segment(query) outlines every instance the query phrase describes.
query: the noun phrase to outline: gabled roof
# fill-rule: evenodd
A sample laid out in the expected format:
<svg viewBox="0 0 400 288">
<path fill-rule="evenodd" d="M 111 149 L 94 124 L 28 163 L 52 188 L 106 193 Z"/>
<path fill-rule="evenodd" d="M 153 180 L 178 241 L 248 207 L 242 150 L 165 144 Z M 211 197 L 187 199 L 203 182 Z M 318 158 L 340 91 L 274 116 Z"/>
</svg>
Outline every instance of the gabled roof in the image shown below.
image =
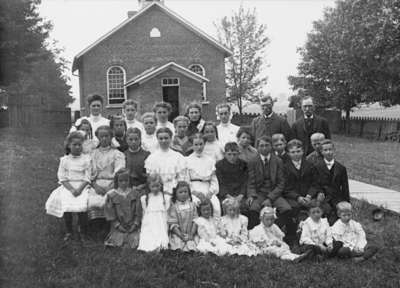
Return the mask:
<svg viewBox="0 0 400 288">
<path fill-rule="evenodd" d="M 201 83 L 208 82 L 209 82 L 209 79 L 194 72 L 182 66 L 177 64 L 174 62 L 170 62 L 166 64 L 159 67 L 152 67 L 137 75 L 131 79 L 126 82 L 125 86 L 128 87 L 136 84 L 140 85 L 155 77 L 160 74 L 169 69 L 171 69 L 186 76 L 187 77 L 192 79 Z"/>
<path fill-rule="evenodd" d="M 184 26 L 188 29 L 196 34 L 220 50 L 224 53 L 225 57 L 228 57 L 232 55 L 232 52 L 226 47 L 220 43 L 218 41 L 190 23 L 174 12 L 163 5 L 156 2 L 153 2 L 141 10 L 133 16 L 127 19 L 106 34 L 77 54 L 74 58 L 72 68 L 72 72 L 79 68 L 78 67 L 79 59 L 85 54 L 100 43 L 129 23 L 137 19 L 147 11 L 155 7 L 159 8 L 168 15 Z"/>
</svg>

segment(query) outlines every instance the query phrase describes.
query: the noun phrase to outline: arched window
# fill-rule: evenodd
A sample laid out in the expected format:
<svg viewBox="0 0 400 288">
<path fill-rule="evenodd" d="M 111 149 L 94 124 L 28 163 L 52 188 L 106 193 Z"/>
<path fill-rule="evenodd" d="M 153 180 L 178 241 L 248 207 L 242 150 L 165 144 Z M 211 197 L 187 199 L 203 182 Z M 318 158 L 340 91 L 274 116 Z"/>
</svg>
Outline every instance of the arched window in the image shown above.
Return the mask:
<svg viewBox="0 0 400 288">
<path fill-rule="evenodd" d="M 157 38 L 161 37 L 161 33 L 159 29 L 155 27 L 150 31 L 150 37 L 153 38 Z"/>
<path fill-rule="evenodd" d="M 126 97 L 126 89 L 124 86 L 126 80 L 125 79 L 125 72 L 123 68 L 119 66 L 113 66 L 108 69 L 107 74 L 107 88 L 108 100 L 108 104 L 113 105 L 117 104 L 121 104 L 125 101 Z"/>
<path fill-rule="evenodd" d="M 203 66 L 199 64 L 193 64 L 189 66 L 189 69 L 195 73 L 196 73 L 204 77 L 205 77 L 205 70 Z M 206 83 L 201 84 L 203 85 L 202 97 L 202 101 L 207 101 L 206 92 Z"/>
</svg>

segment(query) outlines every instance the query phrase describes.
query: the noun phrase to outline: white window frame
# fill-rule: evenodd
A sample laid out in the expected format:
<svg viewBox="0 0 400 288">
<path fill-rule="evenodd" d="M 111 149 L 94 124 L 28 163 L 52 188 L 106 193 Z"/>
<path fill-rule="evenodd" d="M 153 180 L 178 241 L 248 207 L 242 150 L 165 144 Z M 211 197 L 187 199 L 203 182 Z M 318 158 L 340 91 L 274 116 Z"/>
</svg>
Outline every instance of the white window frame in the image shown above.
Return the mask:
<svg viewBox="0 0 400 288">
<path fill-rule="evenodd" d="M 165 78 L 161 78 L 161 86 L 164 87 L 179 86 L 180 86 L 180 79 L 177 77 L 163 77 Z M 177 83 L 164 84 L 164 80 L 171 80 L 169 79 L 173 80 L 177 79 Z"/>
<path fill-rule="evenodd" d="M 114 66 L 110 66 L 107 70 L 106 76 L 107 90 L 107 107 L 118 107 L 122 106 L 123 102 L 126 101 L 127 97 L 127 88 L 125 87 L 126 79 L 126 73 L 125 69 L 121 66 L 117 65 L 112 65 Z M 123 81 L 124 101 L 123 101 L 120 103 L 115 103 L 111 104 L 110 101 L 110 96 L 109 77 L 109 73 L 112 68 L 118 68 L 122 70 L 123 74 Z"/>
<path fill-rule="evenodd" d="M 160 38 L 161 36 L 161 32 L 157 27 L 153 27 L 150 32 L 150 34 L 149 32 L 150 38 Z"/>
<path fill-rule="evenodd" d="M 195 73 L 197 72 L 192 71 L 192 67 L 195 66 L 200 66 L 198 67 L 202 68 L 202 74 L 201 76 L 205 77 L 206 75 L 206 71 L 203 65 L 202 65 L 198 63 L 194 63 L 188 66 L 189 70 L 190 70 Z M 202 85 L 203 91 L 202 100 L 200 101 L 204 102 L 207 102 L 207 92 L 206 94 L 207 88 L 207 83 L 203 82 Z"/>
</svg>

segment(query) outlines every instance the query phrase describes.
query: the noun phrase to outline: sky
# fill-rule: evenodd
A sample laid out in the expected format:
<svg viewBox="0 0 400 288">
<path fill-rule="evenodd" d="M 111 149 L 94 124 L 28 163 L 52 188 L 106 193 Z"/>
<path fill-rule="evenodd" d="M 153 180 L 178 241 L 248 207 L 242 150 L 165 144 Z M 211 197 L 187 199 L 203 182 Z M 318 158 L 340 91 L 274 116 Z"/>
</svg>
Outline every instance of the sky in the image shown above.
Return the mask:
<svg viewBox="0 0 400 288">
<path fill-rule="evenodd" d="M 259 22 L 266 25 L 266 33 L 271 41 L 266 50 L 265 59 L 269 66 L 263 71 L 269 79 L 264 91 L 278 98 L 277 106 L 288 106 L 287 98 L 292 92 L 287 80 L 288 75 L 296 75 L 296 67 L 300 60 L 297 48 L 303 46 L 307 38 L 307 33 L 311 31 L 313 21 L 321 19 L 325 8 L 334 6 L 334 0 L 254 0 L 250 1 L 230 0 L 165 0 L 165 5 L 185 19 L 210 35 L 216 38 L 217 32 L 214 24 L 224 17 L 232 15 L 242 4 L 245 8 L 256 9 Z M 69 67 L 71 67 L 74 56 L 126 19 L 128 11 L 137 11 L 139 8 L 137 0 L 42 0 L 39 10 L 40 15 L 53 23 L 53 30 L 50 36 L 57 41 L 57 47 L 65 49 L 61 55 L 70 62 Z M 73 75 L 70 69 L 68 73 L 72 87 L 72 95 L 76 100 L 79 96 L 79 90 L 78 77 Z M 75 101 L 71 106 L 72 110 L 79 110 L 79 102 Z"/>
</svg>

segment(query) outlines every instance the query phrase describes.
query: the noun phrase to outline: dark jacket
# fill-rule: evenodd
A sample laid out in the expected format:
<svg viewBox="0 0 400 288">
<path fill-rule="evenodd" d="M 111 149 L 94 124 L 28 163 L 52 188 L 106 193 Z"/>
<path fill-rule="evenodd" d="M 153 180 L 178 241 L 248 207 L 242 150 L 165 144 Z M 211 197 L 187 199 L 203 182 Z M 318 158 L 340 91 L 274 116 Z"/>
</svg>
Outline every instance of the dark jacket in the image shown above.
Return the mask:
<svg viewBox="0 0 400 288">
<path fill-rule="evenodd" d="M 279 197 L 281 196 L 285 185 L 285 181 L 283 171 L 283 163 L 281 159 L 277 156 L 272 153 L 269 162 L 269 171 L 265 171 L 265 167 L 263 162 L 260 156 L 259 156 L 248 163 L 249 170 L 248 191 L 248 197 L 256 197 L 260 195 L 271 200 L 271 202 L 275 201 Z"/>
<path fill-rule="evenodd" d="M 296 201 L 299 196 L 306 197 L 304 196 L 309 195 L 313 198 L 317 196 L 318 192 L 322 192 L 319 186 L 318 177 L 318 173 L 314 165 L 304 159 L 302 161 L 300 170 L 296 169 L 292 161 L 288 161 L 284 163 L 284 167 L 285 187 L 283 194 L 283 198 L 290 199 Z"/>
<path fill-rule="evenodd" d="M 228 194 L 235 197 L 239 195 L 246 196 L 248 176 L 248 167 L 246 162 L 238 158 L 238 162 L 235 164 L 230 163 L 224 158 L 216 163 L 216 175 L 218 180 L 219 186 L 219 192 L 217 195 L 219 199 L 223 200 Z"/>
<path fill-rule="evenodd" d="M 347 171 L 345 167 L 341 164 L 335 160 L 334 164 L 330 171 L 327 167 L 326 163 L 322 160 L 316 164 L 316 168 L 318 172 L 320 186 L 326 198 L 326 201 L 330 203 L 335 208 L 336 204 L 342 201 L 350 201 L 349 187 Z"/>
<path fill-rule="evenodd" d="M 255 142 L 259 138 L 264 135 L 271 136 L 274 134 L 279 133 L 284 134 L 287 141 L 291 140 L 293 137 L 291 129 L 286 119 L 281 117 L 274 112 L 271 117 L 267 119 L 263 114 L 253 119 L 251 125 L 251 131 L 253 135 Z"/>
<path fill-rule="evenodd" d="M 294 138 L 302 141 L 303 142 L 305 154 L 307 155 L 314 151 L 313 147 L 311 145 L 310 136 L 314 133 L 320 132 L 324 134 L 326 139 L 330 139 L 331 136 L 328 123 L 326 119 L 318 116 L 314 114 L 312 121 L 312 127 L 310 131 L 307 131 L 304 116 L 298 120 L 292 125 L 292 129 Z"/>
</svg>

